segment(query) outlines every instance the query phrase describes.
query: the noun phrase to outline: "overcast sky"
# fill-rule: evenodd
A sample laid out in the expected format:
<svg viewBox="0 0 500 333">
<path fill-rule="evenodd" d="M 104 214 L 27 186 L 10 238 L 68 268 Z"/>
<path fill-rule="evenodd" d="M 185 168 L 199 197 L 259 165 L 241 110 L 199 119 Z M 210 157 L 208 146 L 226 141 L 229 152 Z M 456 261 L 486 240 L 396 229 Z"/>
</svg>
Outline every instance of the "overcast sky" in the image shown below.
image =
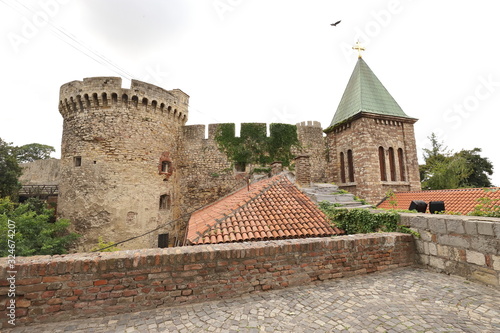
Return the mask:
<svg viewBox="0 0 500 333">
<path fill-rule="evenodd" d="M 301 0 L 45 0 L 32 1 L 0 0 L 1 50 L 1 84 L 0 138 L 18 145 L 36 142 L 55 146 L 59 158 L 63 119 L 57 110 L 59 89 L 63 83 L 94 76 L 120 76 L 127 88 L 132 77 L 169 89 L 179 88 L 190 95 L 189 125 L 225 122 L 275 122 L 294 123 L 307 120 L 319 120 L 325 129 L 330 123 L 358 57 L 351 47 L 358 38 L 366 48 L 363 58 L 407 114 L 420 120 L 414 125 L 420 160 L 422 148 L 428 147 L 427 137 L 434 131 L 451 150 L 483 148 L 482 156 L 490 158 L 497 170 L 492 182 L 500 186 L 500 160 L 498 136 L 500 116 L 500 69 L 499 60 L 500 4 L 493 0 L 458 1 L 402 0 L 361 0 L 357 1 Z M 343 21 L 334 28 L 329 24 L 339 20 Z"/>
</svg>

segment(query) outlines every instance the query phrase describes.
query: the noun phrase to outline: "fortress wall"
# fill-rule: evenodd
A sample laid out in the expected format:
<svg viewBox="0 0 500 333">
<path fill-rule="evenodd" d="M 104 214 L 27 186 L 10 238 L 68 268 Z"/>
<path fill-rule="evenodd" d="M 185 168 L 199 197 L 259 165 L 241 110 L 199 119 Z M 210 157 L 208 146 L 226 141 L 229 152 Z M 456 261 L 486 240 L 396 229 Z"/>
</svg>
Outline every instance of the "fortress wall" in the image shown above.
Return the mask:
<svg viewBox="0 0 500 333">
<path fill-rule="evenodd" d="M 37 160 L 32 162 L 26 163 L 21 164 L 22 170 L 22 174 L 19 180 L 22 185 L 58 185 L 60 180 L 59 167 L 60 159 L 44 159 L 42 160 Z"/>
<path fill-rule="evenodd" d="M 16 326 L 83 318 L 90 318 L 155 308 L 161 306 L 171 306 L 239 296 L 252 293 L 310 284 L 319 281 L 346 277 L 393 269 L 412 265 L 414 261 L 414 243 L 411 235 L 395 233 L 379 233 L 373 234 L 255 242 L 192 246 L 179 248 L 134 250 L 102 253 L 85 253 L 57 256 L 16 257 L 15 282 L 7 279 L 10 269 L 6 258 L 0 258 L 0 280 L 3 284 L 0 295 L 0 311 L 8 312 L 9 299 L 7 293 L 10 282 L 16 286 Z M 12 327 L 7 316 L 0 319 L 0 328 Z"/>
<path fill-rule="evenodd" d="M 301 154 L 309 156 L 309 160 L 311 173 L 311 181 L 317 183 L 328 182 L 327 167 L 327 150 L 326 139 L 323 134 L 323 130 L 320 123 L 316 121 L 308 121 L 306 122 L 297 123 L 297 135 L 302 148 L 301 150 L 297 152 L 297 155 Z"/>
</svg>

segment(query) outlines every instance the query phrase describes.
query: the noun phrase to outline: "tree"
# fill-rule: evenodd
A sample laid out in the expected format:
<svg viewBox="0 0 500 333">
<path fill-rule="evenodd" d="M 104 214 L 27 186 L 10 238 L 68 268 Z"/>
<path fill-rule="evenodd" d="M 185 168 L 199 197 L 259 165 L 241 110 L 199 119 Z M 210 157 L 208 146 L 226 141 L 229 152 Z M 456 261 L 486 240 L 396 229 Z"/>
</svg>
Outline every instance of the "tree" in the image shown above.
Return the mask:
<svg viewBox="0 0 500 333">
<path fill-rule="evenodd" d="M 429 138 L 431 142 L 431 149 L 424 149 L 424 154 L 425 164 L 420 166 L 420 175 L 423 189 L 447 189 L 473 187 L 491 187 L 492 185 L 488 175 L 492 175 L 493 171 L 493 165 L 488 159 L 480 156 L 481 148 L 476 148 L 469 150 L 461 150 L 460 152 L 452 154 L 443 143 L 438 141 L 434 133 Z"/>
<path fill-rule="evenodd" d="M 459 157 L 465 159 L 466 163 L 468 167 L 472 171 L 468 177 L 461 182 L 461 187 L 492 187 L 493 185 L 489 177 L 493 174 L 493 166 L 487 157 L 482 157 L 478 154 L 482 151 L 480 148 L 475 148 L 471 150 L 463 150 L 456 154 Z"/>
<path fill-rule="evenodd" d="M 4 257 L 14 253 L 17 256 L 47 255 L 62 254 L 67 253 L 69 247 L 80 235 L 68 232 L 67 229 L 71 223 L 67 220 L 61 219 L 51 222 L 54 216 L 54 211 L 47 208 L 44 202 L 38 199 L 32 198 L 21 204 L 14 203 L 8 198 L 0 199 L 0 234 L 4 236 L 0 238 L 0 256 Z M 10 244 L 15 244 L 15 248 L 9 247 L 9 240 L 11 240 Z"/>
<path fill-rule="evenodd" d="M 20 186 L 18 179 L 22 172 L 22 168 L 20 167 L 16 158 L 15 149 L 11 144 L 4 141 L 0 138 L 0 197 L 6 197 L 8 196 L 15 197 Z"/>
<path fill-rule="evenodd" d="M 31 143 L 15 148 L 16 156 L 19 163 L 23 163 L 32 162 L 36 160 L 45 159 L 49 159 L 52 152 L 55 152 L 55 148 L 51 146 L 37 143 Z"/>
</svg>

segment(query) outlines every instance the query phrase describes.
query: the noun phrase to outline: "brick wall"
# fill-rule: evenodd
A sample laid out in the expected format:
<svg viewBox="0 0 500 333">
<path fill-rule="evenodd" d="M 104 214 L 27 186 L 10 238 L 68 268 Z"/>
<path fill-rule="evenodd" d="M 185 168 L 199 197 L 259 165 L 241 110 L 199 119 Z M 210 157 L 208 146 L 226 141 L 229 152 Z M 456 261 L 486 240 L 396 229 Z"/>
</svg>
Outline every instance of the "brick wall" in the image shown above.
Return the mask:
<svg viewBox="0 0 500 333">
<path fill-rule="evenodd" d="M 413 240 L 409 234 L 387 233 L 323 238 L 317 238 L 198 246 L 177 248 L 134 250 L 106 253 L 87 253 L 58 256 L 43 256 L 18 258 L 16 268 L 16 284 L 17 325 L 93 317 L 142 310 L 163 305 L 172 305 L 227 297 L 311 283 L 315 281 L 345 277 L 411 265 L 414 260 Z M 8 287 L 6 258 L 0 259 L 1 275 L 0 311 L 5 313 Z M 1 315 L 0 327 L 9 327 L 5 315 Z"/>
<path fill-rule="evenodd" d="M 401 224 L 410 226 L 421 234 L 421 238 L 416 240 L 417 261 L 421 264 L 440 272 L 457 275 L 500 288 L 500 219 L 468 216 L 416 214 L 403 213 L 401 219 Z"/>
</svg>

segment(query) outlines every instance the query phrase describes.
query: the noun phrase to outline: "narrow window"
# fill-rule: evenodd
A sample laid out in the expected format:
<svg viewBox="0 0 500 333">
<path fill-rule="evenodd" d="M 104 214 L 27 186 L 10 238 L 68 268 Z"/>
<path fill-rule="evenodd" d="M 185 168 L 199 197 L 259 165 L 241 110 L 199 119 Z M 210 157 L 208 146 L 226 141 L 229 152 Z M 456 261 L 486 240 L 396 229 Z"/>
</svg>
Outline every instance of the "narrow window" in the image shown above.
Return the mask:
<svg viewBox="0 0 500 333">
<path fill-rule="evenodd" d="M 354 174 L 353 158 L 353 154 L 352 150 L 348 150 L 347 153 L 348 171 L 349 178 L 349 182 L 353 182 L 355 181 Z"/>
<path fill-rule="evenodd" d="M 389 149 L 389 163 L 390 171 L 391 181 L 396 181 L 396 176 L 395 161 L 395 157 L 394 150 L 391 146 Z"/>
<path fill-rule="evenodd" d="M 235 170 L 238 172 L 245 172 L 246 170 L 246 163 L 244 162 L 236 162 L 235 165 Z"/>
<path fill-rule="evenodd" d="M 128 105 L 128 96 L 127 94 L 123 94 L 122 97 L 122 104 L 124 105 Z"/>
<path fill-rule="evenodd" d="M 166 248 L 168 247 L 168 243 L 169 235 L 168 233 L 166 234 L 159 234 L 158 237 L 158 247 L 161 248 Z"/>
<path fill-rule="evenodd" d="M 137 96 L 133 96 L 132 98 L 132 102 L 135 108 L 136 107 L 137 109 L 138 105 L 138 98 Z"/>
<path fill-rule="evenodd" d="M 171 162 L 167 161 L 162 161 L 161 168 L 161 172 L 164 173 L 169 173 L 171 169 Z"/>
<path fill-rule="evenodd" d="M 106 93 L 102 93 L 102 102 L 103 106 L 107 106 L 108 104 L 107 95 Z"/>
<path fill-rule="evenodd" d="M 112 103 L 113 105 L 117 104 L 118 98 L 117 94 L 116 93 L 112 93 L 111 97 Z"/>
<path fill-rule="evenodd" d="M 171 201 L 170 196 L 167 194 L 165 194 L 160 196 L 159 207 L 160 210 L 168 210 L 170 209 Z"/>
<path fill-rule="evenodd" d="M 342 151 L 340 154 L 340 169 L 341 183 L 345 183 L 346 182 L 345 165 L 344 154 Z"/>
<path fill-rule="evenodd" d="M 401 181 L 406 181 L 405 169 L 404 160 L 403 151 L 400 147 L 398 150 L 398 157 L 400 173 L 400 177 Z"/>
<path fill-rule="evenodd" d="M 74 164 L 75 167 L 80 167 L 82 162 L 82 160 L 81 156 L 76 156 L 73 158 Z"/>
<path fill-rule="evenodd" d="M 384 148 L 381 145 L 379 148 L 379 158 L 380 172 L 380 176 L 382 181 L 387 181 L 386 167 L 385 158 Z"/>
</svg>

